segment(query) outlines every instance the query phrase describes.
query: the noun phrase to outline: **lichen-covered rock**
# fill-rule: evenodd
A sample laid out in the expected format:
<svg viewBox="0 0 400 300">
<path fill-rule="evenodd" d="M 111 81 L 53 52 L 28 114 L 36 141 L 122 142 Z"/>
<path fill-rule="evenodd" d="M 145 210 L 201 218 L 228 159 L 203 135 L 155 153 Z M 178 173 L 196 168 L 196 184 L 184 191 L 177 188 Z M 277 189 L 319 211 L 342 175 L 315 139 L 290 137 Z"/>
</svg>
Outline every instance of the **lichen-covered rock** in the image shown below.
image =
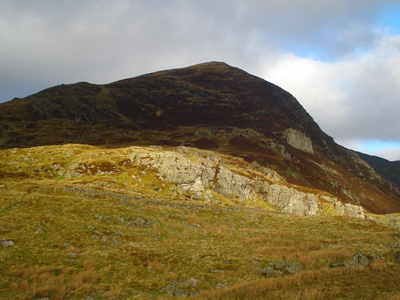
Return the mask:
<svg viewBox="0 0 400 300">
<path fill-rule="evenodd" d="M 146 151 L 136 148 L 130 159 L 131 163 L 145 166 L 157 170 L 159 178 L 177 185 L 179 194 L 190 192 L 193 199 L 203 198 L 209 203 L 211 190 L 223 196 L 241 202 L 248 200 L 262 200 L 276 206 L 278 210 L 286 214 L 301 215 L 320 215 L 322 211 L 322 206 L 319 201 L 319 195 L 309 192 L 301 191 L 294 186 L 287 184 L 282 177 L 272 170 L 254 163 L 250 164 L 240 160 L 240 168 L 236 168 L 220 157 L 209 151 L 204 151 L 187 147 L 178 147 L 173 151 L 167 151 L 153 148 Z M 362 208 L 357 206 L 342 205 L 336 198 L 325 196 L 325 200 L 333 202 L 339 214 L 347 215 L 360 218 L 364 217 Z"/>
<path fill-rule="evenodd" d="M 283 271 L 285 273 L 291 274 L 295 274 L 303 270 L 303 264 L 298 261 L 293 261 L 295 262 L 291 262 Z"/>
<path fill-rule="evenodd" d="M 320 215 L 321 209 L 319 206 L 318 198 L 315 194 L 309 193 L 305 193 L 289 187 L 279 184 L 274 184 L 270 186 L 270 187 L 267 199 L 269 203 L 277 205 L 278 209 L 283 212 L 288 214 L 301 215 Z"/>
<path fill-rule="evenodd" d="M 344 205 L 345 213 L 346 215 L 350 217 L 355 218 L 365 219 L 365 216 L 364 211 L 362 207 L 358 205 L 354 205 L 347 203 Z"/>
<path fill-rule="evenodd" d="M 286 142 L 293 147 L 302 151 L 314 154 L 312 143 L 310 138 L 308 137 L 303 133 L 302 132 L 292 128 L 288 128 L 284 133 L 284 137 Z"/>
<path fill-rule="evenodd" d="M 257 267 L 253 270 L 263 276 L 272 277 L 280 277 L 283 275 L 293 274 L 297 274 L 298 272 L 302 271 L 303 267 L 303 264 L 298 261 L 279 261 L 275 263 L 270 267 L 264 268 L 259 268 Z"/>
<path fill-rule="evenodd" d="M 362 267 L 366 267 L 370 265 L 371 261 L 367 256 L 362 253 L 359 253 L 346 260 L 341 263 L 332 264 L 329 266 L 334 267 L 342 267 L 349 266 Z"/>
</svg>

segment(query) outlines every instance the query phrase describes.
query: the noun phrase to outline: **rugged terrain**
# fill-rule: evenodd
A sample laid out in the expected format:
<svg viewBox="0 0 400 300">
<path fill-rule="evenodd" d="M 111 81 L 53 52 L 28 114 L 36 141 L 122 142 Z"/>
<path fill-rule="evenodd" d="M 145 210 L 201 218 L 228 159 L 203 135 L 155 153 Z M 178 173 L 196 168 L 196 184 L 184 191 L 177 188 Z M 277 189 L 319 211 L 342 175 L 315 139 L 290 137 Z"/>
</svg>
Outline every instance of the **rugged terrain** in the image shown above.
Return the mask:
<svg viewBox="0 0 400 300">
<path fill-rule="evenodd" d="M 212 62 L 185 68 L 154 73 L 105 85 L 83 83 L 55 86 L 23 99 L 15 99 L 9 102 L 0 104 L 0 148 L 7 148 L 76 143 L 116 147 L 136 145 L 188 146 L 203 149 L 212 150 L 242 158 L 251 163 L 255 161 L 261 165 L 273 169 L 286 178 L 288 182 L 325 191 L 339 197 L 341 201 L 359 205 L 374 213 L 400 212 L 400 191 L 380 176 L 356 154 L 338 145 L 324 133 L 292 95 L 276 86 L 241 70 L 222 63 Z"/>
<path fill-rule="evenodd" d="M 400 269 L 400 193 L 397 187 L 379 175 L 357 154 L 338 145 L 323 132 L 293 96 L 274 85 L 223 63 L 213 62 L 180 69 L 154 73 L 105 85 L 82 83 L 52 87 L 29 97 L 0 104 L 0 299 L 148 299 L 178 297 L 203 299 L 400 299 L 400 284 L 397 275 Z"/>
</svg>

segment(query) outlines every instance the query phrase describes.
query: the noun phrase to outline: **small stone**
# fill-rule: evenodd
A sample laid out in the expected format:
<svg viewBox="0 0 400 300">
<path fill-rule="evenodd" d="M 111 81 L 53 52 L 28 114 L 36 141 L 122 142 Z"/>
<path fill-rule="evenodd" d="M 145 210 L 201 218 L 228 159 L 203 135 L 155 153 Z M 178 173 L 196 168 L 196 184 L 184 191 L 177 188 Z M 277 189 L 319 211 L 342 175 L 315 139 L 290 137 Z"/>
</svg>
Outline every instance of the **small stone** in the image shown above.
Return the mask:
<svg viewBox="0 0 400 300">
<path fill-rule="evenodd" d="M 0 239 L 0 247 L 5 247 L 3 248 L 10 247 L 14 246 L 15 242 L 12 240 L 10 240 Z"/>
<path fill-rule="evenodd" d="M 134 221 L 134 225 L 138 227 L 141 227 L 145 225 L 146 223 L 144 219 L 143 221 L 143 219 L 139 217 L 140 218 L 135 219 Z"/>
<path fill-rule="evenodd" d="M 116 245 L 122 244 L 122 242 L 117 239 L 113 239 L 113 243 Z"/>
<path fill-rule="evenodd" d="M 100 221 L 104 220 L 104 217 L 101 215 L 95 214 L 95 219 L 96 219 Z"/>
<path fill-rule="evenodd" d="M 44 232 L 43 231 L 43 230 L 39 228 L 36 230 L 35 231 L 36 234 Z"/>
</svg>

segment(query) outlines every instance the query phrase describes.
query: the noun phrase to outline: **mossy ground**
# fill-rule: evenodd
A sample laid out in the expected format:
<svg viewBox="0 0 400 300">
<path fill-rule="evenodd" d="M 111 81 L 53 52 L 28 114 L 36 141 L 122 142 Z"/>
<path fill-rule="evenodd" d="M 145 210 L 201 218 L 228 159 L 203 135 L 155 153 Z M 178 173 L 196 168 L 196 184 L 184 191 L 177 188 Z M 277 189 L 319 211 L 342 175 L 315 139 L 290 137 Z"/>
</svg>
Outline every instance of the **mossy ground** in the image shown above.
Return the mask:
<svg viewBox="0 0 400 300">
<path fill-rule="evenodd" d="M 251 201 L 240 205 L 233 200 L 215 195 L 220 200 L 206 204 L 199 200 L 192 200 L 189 195 L 174 194 L 175 186 L 159 179 L 152 170 L 131 166 L 125 162 L 129 156 L 129 148 L 106 150 L 91 146 L 65 145 L 0 151 L 0 238 L 15 241 L 15 246 L 0 249 L 0 299 L 33 299 L 43 297 L 51 299 L 107 299 L 113 296 L 117 299 L 152 299 L 168 297 L 162 289 L 172 282 L 184 282 L 193 277 L 197 285 L 181 288 L 198 299 L 400 299 L 400 263 L 395 260 L 399 249 L 400 230 L 368 221 L 336 216 L 304 217 L 283 215 L 264 208 L 251 209 Z M 279 278 L 266 278 L 254 271 L 254 267 L 265 268 L 270 263 L 281 260 L 299 260 L 305 267 L 300 273 Z M 357 253 L 378 254 L 382 259 L 365 268 L 330 268 L 328 264 L 341 262 Z M 81 177 L 65 178 L 67 167 L 77 163 L 86 164 Z M 113 172 L 107 175 L 91 175 L 98 172 Z"/>
</svg>

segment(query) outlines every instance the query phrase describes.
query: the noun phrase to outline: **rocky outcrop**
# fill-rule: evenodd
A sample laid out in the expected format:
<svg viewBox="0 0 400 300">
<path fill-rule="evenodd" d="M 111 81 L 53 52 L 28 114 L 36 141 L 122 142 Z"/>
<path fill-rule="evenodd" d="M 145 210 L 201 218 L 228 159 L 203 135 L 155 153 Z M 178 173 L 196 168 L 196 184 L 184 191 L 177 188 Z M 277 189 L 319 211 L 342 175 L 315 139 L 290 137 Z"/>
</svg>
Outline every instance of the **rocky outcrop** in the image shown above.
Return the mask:
<svg viewBox="0 0 400 300">
<path fill-rule="evenodd" d="M 344 261 L 342 263 L 330 264 L 330 267 L 343 267 L 347 266 L 362 267 L 366 267 L 370 265 L 372 261 L 372 260 L 362 253 L 359 253 Z"/>
<path fill-rule="evenodd" d="M 360 206 L 347 203 L 343 205 L 341 202 L 336 199 L 335 200 L 334 204 L 337 212 L 342 215 L 346 215 L 350 217 L 355 218 L 365 219 L 365 216 L 364 209 Z"/>
<path fill-rule="evenodd" d="M 350 217 L 365 219 L 364 209 L 360 206 L 347 203 L 344 206 L 345 210 L 345 214 Z"/>
<path fill-rule="evenodd" d="M 247 200 L 256 202 L 263 201 L 276 206 L 277 210 L 283 213 L 295 215 L 320 215 L 322 211 L 322 205 L 319 200 L 321 196 L 326 201 L 334 203 L 337 213 L 353 217 L 364 218 L 364 213 L 361 207 L 348 204 L 342 205 L 335 197 L 322 196 L 315 189 L 315 193 L 302 191 L 298 188 L 285 182 L 282 177 L 272 170 L 264 167 L 260 168 L 256 163 L 250 164 L 238 158 L 219 156 L 210 151 L 204 151 L 186 147 L 178 147 L 173 151 L 165 151 L 158 149 L 149 149 L 145 152 L 139 148 L 131 148 L 136 150 L 130 158 L 131 163 L 145 166 L 157 170 L 162 179 L 177 185 L 179 189 L 192 194 L 196 197 L 210 201 L 213 192 L 242 203 Z"/>
<path fill-rule="evenodd" d="M 317 195 L 311 193 L 307 193 L 299 191 L 292 187 L 288 187 L 284 185 L 278 184 L 270 185 L 267 197 L 267 201 L 271 204 L 276 205 L 279 210 L 284 213 L 296 215 L 320 215 L 321 211 Z"/>
<path fill-rule="evenodd" d="M 284 138 L 287 143 L 293 147 L 302 151 L 314 154 L 312 143 L 310 138 L 308 137 L 303 133 L 302 132 L 292 128 L 288 128 L 284 133 Z"/>
<path fill-rule="evenodd" d="M 263 276 L 272 277 L 280 277 L 284 275 L 288 275 L 290 274 L 294 275 L 303 270 L 303 264 L 298 261 L 290 262 L 292 261 L 279 261 L 277 262 L 270 265 L 272 266 L 265 268 L 259 268 L 257 267 L 253 270 Z"/>
</svg>

